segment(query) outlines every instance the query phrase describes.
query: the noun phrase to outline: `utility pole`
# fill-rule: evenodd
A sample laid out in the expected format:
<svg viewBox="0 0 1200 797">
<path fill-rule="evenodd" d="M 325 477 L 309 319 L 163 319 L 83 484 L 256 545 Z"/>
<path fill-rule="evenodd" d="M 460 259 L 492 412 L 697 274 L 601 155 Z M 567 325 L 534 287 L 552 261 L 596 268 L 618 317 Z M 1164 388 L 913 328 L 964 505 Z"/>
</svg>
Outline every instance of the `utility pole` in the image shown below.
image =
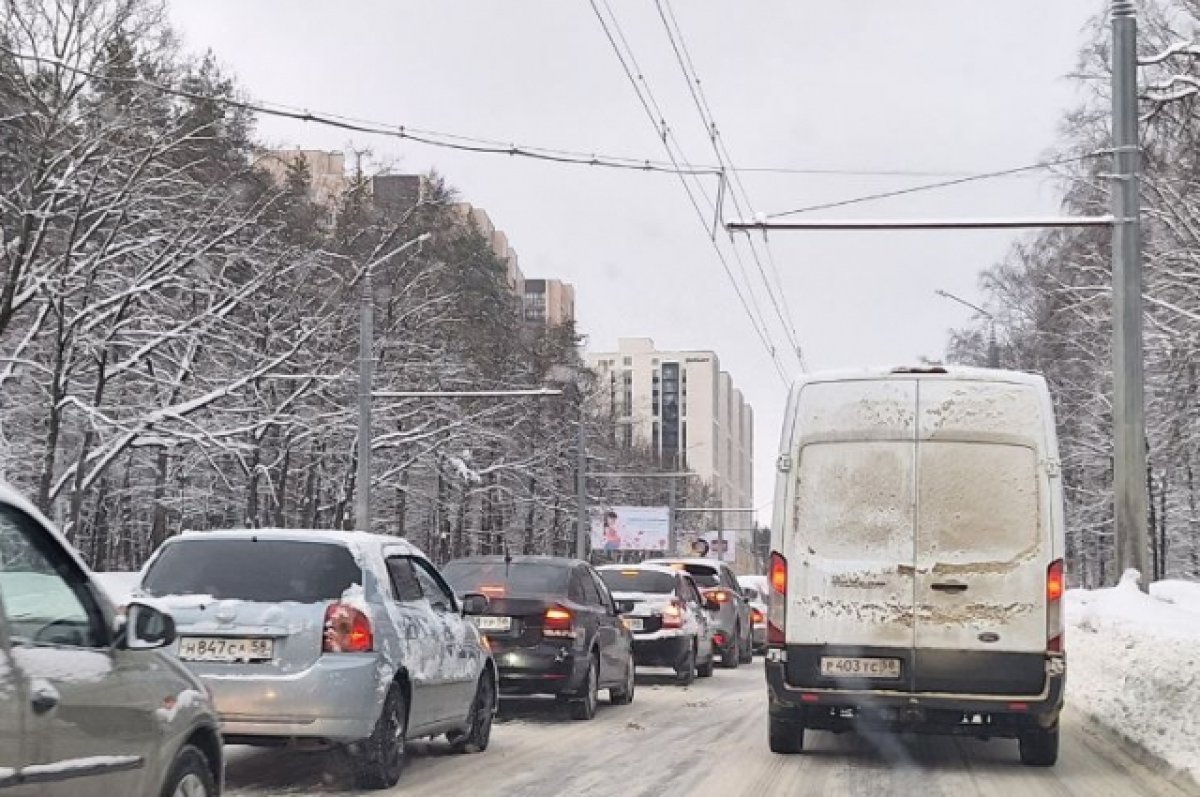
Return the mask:
<svg viewBox="0 0 1200 797">
<path fill-rule="evenodd" d="M 989 334 L 988 367 L 993 368 L 999 368 L 1001 364 L 998 343 L 997 344 L 995 318 L 993 314 L 976 305 L 942 289 L 935 289 L 935 294 L 970 308 L 989 321 Z"/>
<path fill-rule="evenodd" d="M 1112 358 L 1113 374 L 1114 474 L 1114 504 L 1118 567 L 1122 570 L 1133 568 L 1141 572 L 1143 589 L 1148 589 L 1148 520 L 1142 317 L 1142 267 L 1139 186 L 1141 163 L 1139 132 L 1137 73 L 1137 25 L 1135 5 L 1129 0 L 1114 0 L 1112 4 L 1112 94 L 1113 108 L 1112 131 L 1115 167 L 1111 194 L 1114 220 L 1112 245 L 1114 314 Z"/>
<path fill-rule="evenodd" d="M 587 560 L 587 540 L 590 530 L 589 525 L 587 498 L 587 468 L 585 410 L 582 392 L 576 387 L 575 396 L 578 406 L 577 435 L 576 494 L 577 512 L 575 550 L 576 559 Z"/>
<path fill-rule="evenodd" d="M 371 531 L 371 503 L 370 499 L 371 477 L 371 413 L 373 370 L 373 293 L 372 270 L 369 266 L 365 269 L 360 300 L 360 311 L 358 425 L 355 519 L 357 528 L 364 531 Z"/>
</svg>

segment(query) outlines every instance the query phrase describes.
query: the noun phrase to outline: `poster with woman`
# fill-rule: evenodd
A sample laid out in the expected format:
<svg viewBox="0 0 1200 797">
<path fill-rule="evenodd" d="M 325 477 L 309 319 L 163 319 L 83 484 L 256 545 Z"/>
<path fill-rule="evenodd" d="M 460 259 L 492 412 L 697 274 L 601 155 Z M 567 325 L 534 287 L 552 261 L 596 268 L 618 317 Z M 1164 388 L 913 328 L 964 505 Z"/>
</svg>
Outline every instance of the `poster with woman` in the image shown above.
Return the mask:
<svg viewBox="0 0 1200 797">
<path fill-rule="evenodd" d="M 667 548 L 669 524 L 667 507 L 645 507 L 613 506 L 593 514 L 591 533 L 592 550 L 613 551 L 637 550 L 666 552 Z"/>
</svg>

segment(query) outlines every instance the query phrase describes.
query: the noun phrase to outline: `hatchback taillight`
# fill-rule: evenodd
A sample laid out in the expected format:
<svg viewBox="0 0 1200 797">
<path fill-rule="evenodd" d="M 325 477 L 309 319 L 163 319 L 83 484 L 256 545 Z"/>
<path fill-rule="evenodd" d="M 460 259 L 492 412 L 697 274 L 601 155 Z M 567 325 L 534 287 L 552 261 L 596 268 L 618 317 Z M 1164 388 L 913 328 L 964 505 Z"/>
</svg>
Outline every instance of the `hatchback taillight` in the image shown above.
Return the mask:
<svg viewBox="0 0 1200 797">
<path fill-rule="evenodd" d="M 344 603 L 333 603 L 327 607 L 325 614 L 322 648 L 323 652 L 356 653 L 373 651 L 373 633 L 370 621 L 366 614 L 354 606 Z"/>
<path fill-rule="evenodd" d="M 785 557 L 777 552 L 771 552 L 769 576 L 770 590 L 767 624 L 767 640 L 769 644 L 783 645 L 785 641 L 787 581 L 787 563 Z"/>
<path fill-rule="evenodd" d="M 682 627 L 682 609 L 678 603 L 673 602 L 663 608 L 661 616 L 663 628 L 678 628 Z"/>
<path fill-rule="evenodd" d="M 574 638 L 576 634 L 574 627 L 574 617 L 570 610 L 560 606 L 552 606 L 546 610 L 543 616 L 543 635 L 547 637 L 562 638 Z"/>
</svg>

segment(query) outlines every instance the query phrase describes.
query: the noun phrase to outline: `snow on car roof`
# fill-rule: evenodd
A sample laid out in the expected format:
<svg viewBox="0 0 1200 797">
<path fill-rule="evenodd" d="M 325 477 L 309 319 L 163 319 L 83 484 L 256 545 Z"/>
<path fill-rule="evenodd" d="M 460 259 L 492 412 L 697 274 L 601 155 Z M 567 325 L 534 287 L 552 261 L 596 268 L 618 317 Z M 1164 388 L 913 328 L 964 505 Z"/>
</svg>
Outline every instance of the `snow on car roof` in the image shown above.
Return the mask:
<svg viewBox="0 0 1200 797">
<path fill-rule="evenodd" d="M 173 540 L 226 539 L 255 539 L 284 541 L 317 542 L 343 545 L 361 549 L 372 549 L 385 546 L 398 549 L 401 553 L 423 555 L 421 551 L 409 541 L 403 538 L 360 531 L 351 531 L 331 529 L 297 529 L 258 528 L 254 529 L 227 529 L 203 531 L 189 530 L 175 537 L 168 539 L 167 544 Z"/>
<path fill-rule="evenodd" d="M 721 561 L 712 558 L 690 557 L 674 557 L 670 558 L 646 560 L 646 564 L 658 564 L 669 568 L 672 564 L 693 565 L 704 565 L 712 568 L 715 570 L 719 568 Z"/>
<path fill-rule="evenodd" d="M 596 570 L 603 571 L 642 570 L 652 572 L 658 572 L 670 575 L 674 575 L 676 571 L 669 566 L 647 561 L 645 562 L 630 564 L 625 564 L 615 563 L 598 566 Z"/>
<path fill-rule="evenodd" d="M 1040 375 L 1027 372 L 959 366 L 914 365 L 910 366 L 876 366 L 853 369 L 838 369 L 806 373 L 796 381 L 795 385 L 835 381 L 917 378 L 987 382 L 997 382 L 1037 386 L 1045 381 Z"/>
</svg>

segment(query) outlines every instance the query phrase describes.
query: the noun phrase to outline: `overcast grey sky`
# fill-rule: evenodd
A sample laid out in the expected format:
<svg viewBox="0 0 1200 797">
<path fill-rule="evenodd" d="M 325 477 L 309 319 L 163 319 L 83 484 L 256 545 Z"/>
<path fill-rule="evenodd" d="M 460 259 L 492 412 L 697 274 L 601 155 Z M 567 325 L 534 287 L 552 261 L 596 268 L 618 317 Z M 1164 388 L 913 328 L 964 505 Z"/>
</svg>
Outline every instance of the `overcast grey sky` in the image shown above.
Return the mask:
<svg viewBox="0 0 1200 797">
<path fill-rule="evenodd" d="M 1107 0 L 896 0 L 709 2 L 674 0 L 674 9 L 724 139 L 736 166 L 948 172 L 990 171 L 1039 161 L 1054 144 L 1063 113 L 1075 102 L 1077 88 L 1070 78 L 1088 22 L 1107 7 Z M 525 144 L 662 159 L 664 151 L 586 0 L 460 0 L 319 2 L 314 0 L 172 0 L 171 14 L 189 50 L 211 49 L 251 97 L 342 115 Z M 663 348 L 715 350 L 756 411 L 756 504 L 771 500 L 778 431 L 787 391 L 740 305 L 677 178 L 455 152 L 267 117 L 258 130 L 273 145 L 327 149 L 366 146 L 402 171 L 436 170 L 507 233 L 527 276 L 563 278 L 577 287 L 579 327 L 593 349 L 611 349 L 621 336 L 650 336 Z M 971 312 L 933 294 L 938 287 L 975 301 L 978 276 L 1016 240 L 1013 233 L 777 233 L 770 242 L 810 368 L 902 363 L 942 354 L 948 329 L 967 321 Z M 714 156 L 652 1 L 609 0 L 669 123 L 693 163 L 714 163 Z M 1030 215 L 1057 211 L 1057 191 L 1047 179 L 998 180 L 832 211 L 828 215 L 901 217 Z M 771 212 L 928 182 L 930 178 L 749 174 L 743 178 L 757 211 Z M 797 370 L 751 259 L 746 267 L 782 362 Z"/>
</svg>

